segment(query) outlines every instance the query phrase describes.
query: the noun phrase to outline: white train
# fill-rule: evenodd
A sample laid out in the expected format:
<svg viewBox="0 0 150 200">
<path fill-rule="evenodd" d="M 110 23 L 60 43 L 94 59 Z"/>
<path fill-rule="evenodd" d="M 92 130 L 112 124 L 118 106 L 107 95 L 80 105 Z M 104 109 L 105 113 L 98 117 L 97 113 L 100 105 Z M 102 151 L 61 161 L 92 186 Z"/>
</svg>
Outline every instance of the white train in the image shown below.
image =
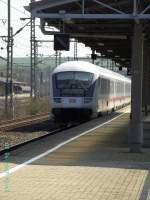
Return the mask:
<svg viewBox="0 0 150 200">
<path fill-rule="evenodd" d="M 70 61 L 60 65 L 56 68 L 54 70 L 51 77 L 51 90 L 50 94 L 51 98 L 50 101 L 51 107 L 51 111 L 55 119 L 59 121 L 64 122 L 71 120 L 77 119 L 81 120 L 86 118 L 95 117 L 100 113 L 112 111 L 120 107 L 130 103 L 131 89 L 131 80 L 119 74 L 87 62 L 81 61 Z"/>
</svg>

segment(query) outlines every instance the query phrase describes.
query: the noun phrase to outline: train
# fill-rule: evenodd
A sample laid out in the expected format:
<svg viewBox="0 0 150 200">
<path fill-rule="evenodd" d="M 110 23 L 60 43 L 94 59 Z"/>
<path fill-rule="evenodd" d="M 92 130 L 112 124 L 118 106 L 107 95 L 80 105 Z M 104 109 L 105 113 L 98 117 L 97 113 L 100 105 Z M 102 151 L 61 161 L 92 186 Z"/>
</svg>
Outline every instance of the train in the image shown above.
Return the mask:
<svg viewBox="0 0 150 200">
<path fill-rule="evenodd" d="M 56 121 L 61 122 L 65 122 L 73 120 L 85 120 L 99 116 L 100 114 L 107 113 L 111 112 L 130 103 L 131 99 L 131 80 L 128 78 L 110 70 L 101 67 L 88 62 L 82 61 L 69 61 L 59 65 L 59 66 L 54 69 L 51 75 L 50 82 L 50 106 L 52 115 Z"/>
</svg>

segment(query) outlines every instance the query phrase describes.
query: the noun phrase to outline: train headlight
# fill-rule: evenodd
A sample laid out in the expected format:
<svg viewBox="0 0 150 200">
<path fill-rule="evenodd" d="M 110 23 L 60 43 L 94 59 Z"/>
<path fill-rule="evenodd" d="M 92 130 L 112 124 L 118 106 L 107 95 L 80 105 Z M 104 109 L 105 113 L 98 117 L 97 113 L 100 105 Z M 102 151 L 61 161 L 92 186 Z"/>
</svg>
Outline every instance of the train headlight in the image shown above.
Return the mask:
<svg viewBox="0 0 150 200">
<path fill-rule="evenodd" d="M 92 98 L 89 97 L 85 97 L 84 99 L 84 103 L 88 103 L 92 102 Z"/>
<path fill-rule="evenodd" d="M 61 98 L 54 98 L 54 102 L 57 103 L 61 103 Z"/>
</svg>

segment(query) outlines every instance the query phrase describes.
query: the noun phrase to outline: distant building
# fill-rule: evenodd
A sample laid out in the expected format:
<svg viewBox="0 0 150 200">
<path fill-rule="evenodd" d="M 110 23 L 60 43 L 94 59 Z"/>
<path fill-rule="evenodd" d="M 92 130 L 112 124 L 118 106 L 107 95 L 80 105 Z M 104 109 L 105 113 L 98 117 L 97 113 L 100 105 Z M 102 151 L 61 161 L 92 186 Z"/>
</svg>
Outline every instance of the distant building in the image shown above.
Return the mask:
<svg viewBox="0 0 150 200">
<path fill-rule="evenodd" d="M 24 82 L 20 82 L 13 80 L 13 93 L 15 94 L 30 93 L 30 86 L 26 85 L 28 84 Z M 0 96 L 5 96 L 6 80 L 6 78 L 4 77 L 0 77 Z M 10 93 L 10 81 L 8 84 L 8 93 Z"/>
<path fill-rule="evenodd" d="M 4 96 L 5 94 L 6 82 L 6 78 L 4 78 L 0 77 L 0 96 Z"/>
</svg>

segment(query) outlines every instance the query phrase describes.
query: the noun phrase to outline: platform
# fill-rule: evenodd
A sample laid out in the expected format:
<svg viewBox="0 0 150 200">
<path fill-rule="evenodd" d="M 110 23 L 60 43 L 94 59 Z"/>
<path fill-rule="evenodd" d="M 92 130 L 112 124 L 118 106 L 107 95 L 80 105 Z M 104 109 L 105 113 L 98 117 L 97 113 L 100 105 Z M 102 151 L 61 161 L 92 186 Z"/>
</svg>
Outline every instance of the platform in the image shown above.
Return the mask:
<svg viewBox="0 0 150 200">
<path fill-rule="evenodd" d="M 123 113 L 112 121 L 101 126 L 97 124 L 104 123 L 105 119 L 97 119 L 70 130 L 65 131 L 65 135 L 64 133 L 59 134 L 39 143 L 14 151 L 9 160 L 9 166 L 14 167 L 23 162 L 61 143 L 73 137 L 77 139 L 71 141 L 54 151 L 22 168 L 17 170 L 8 176 L 0 178 L 0 200 L 7 200 L 9 199 L 14 200 L 84 200 L 150 200 L 150 149 L 144 149 L 144 153 L 138 154 L 130 154 L 127 143 L 127 137 L 129 129 L 129 115 L 128 110 L 124 111 L 128 113 Z M 96 126 L 100 126 L 89 132 L 86 130 Z M 1 162 L 0 167 L 4 169 L 5 162 Z M 82 132 L 87 133 L 79 137 L 76 136 Z"/>
</svg>

